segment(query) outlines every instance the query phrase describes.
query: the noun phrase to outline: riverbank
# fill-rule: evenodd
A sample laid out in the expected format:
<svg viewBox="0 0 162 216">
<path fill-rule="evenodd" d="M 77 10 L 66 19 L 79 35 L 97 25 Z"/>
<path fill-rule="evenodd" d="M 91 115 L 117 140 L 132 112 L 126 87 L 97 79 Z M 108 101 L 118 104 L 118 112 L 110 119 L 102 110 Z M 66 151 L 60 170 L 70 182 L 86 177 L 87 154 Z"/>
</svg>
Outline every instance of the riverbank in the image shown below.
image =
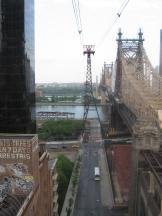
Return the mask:
<svg viewBox="0 0 162 216">
<path fill-rule="evenodd" d="M 55 103 L 51 102 L 38 102 L 37 101 L 36 106 L 83 106 L 84 104 L 83 103 L 73 102 L 59 102 Z"/>
<path fill-rule="evenodd" d="M 78 102 L 59 102 L 55 103 L 51 102 L 38 102 L 37 101 L 36 106 L 84 106 L 84 103 Z M 97 106 L 105 106 L 102 104 L 97 104 Z"/>
<path fill-rule="evenodd" d="M 83 119 L 84 110 L 84 106 L 82 105 L 59 105 L 57 102 L 55 106 L 55 103 L 37 103 L 36 106 L 36 112 L 64 112 L 75 113 L 75 119 Z M 101 121 L 103 121 L 107 120 L 108 115 L 108 111 L 106 106 L 98 106 L 98 111 Z M 95 107 L 90 106 L 89 109 L 88 118 L 96 118 L 97 116 L 96 110 Z"/>
</svg>

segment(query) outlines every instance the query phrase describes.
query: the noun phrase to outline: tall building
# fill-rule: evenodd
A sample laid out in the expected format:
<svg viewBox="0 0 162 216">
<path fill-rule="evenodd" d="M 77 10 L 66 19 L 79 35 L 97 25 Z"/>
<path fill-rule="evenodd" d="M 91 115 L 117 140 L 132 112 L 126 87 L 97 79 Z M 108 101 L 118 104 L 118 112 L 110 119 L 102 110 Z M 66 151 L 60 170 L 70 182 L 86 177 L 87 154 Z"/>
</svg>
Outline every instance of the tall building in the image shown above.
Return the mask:
<svg viewBox="0 0 162 216">
<path fill-rule="evenodd" d="M 34 42 L 34 0 L 0 0 L 0 133 L 35 133 L 36 128 L 35 117 L 35 75 Z"/>
</svg>

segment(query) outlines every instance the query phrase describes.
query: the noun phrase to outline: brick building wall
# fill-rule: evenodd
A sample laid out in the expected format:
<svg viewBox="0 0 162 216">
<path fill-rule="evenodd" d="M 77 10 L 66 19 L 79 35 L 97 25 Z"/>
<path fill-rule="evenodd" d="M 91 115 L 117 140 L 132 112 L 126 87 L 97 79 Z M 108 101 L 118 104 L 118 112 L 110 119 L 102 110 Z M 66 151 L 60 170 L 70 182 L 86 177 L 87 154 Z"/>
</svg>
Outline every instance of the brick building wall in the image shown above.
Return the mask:
<svg viewBox="0 0 162 216">
<path fill-rule="evenodd" d="M 51 192 L 52 188 L 50 188 L 50 171 L 48 165 L 49 158 L 49 154 L 46 152 L 44 152 L 41 156 L 39 160 L 39 165 L 40 181 L 39 198 L 39 210 L 40 208 L 39 216 L 51 216 L 52 214 L 51 204 L 52 202 Z"/>
<path fill-rule="evenodd" d="M 52 207 L 53 201 L 52 185 L 51 183 L 53 180 L 51 174 L 51 172 L 48 166 L 49 156 L 49 155 L 46 151 L 42 153 L 39 159 L 39 165 L 38 169 L 39 173 L 39 179 L 40 179 L 37 189 L 32 191 L 27 198 L 19 212 L 20 213 L 16 216 L 53 216 L 53 205 Z"/>
<path fill-rule="evenodd" d="M 0 202 L 1 206 L 0 211 L 0 215 L 5 211 L 11 212 L 11 208 L 13 211 L 12 215 L 23 216 L 53 216 L 53 205 L 54 195 L 53 191 L 54 183 L 58 181 L 54 177 L 54 172 L 49 167 L 49 153 L 38 144 L 38 139 L 37 135 L 21 135 L 17 134 L 13 135 L 5 134 L 0 134 L 0 162 L 1 160 L 0 169 L 0 187 L 4 190 L 0 190 Z M 8 203 L 8 206 L 5 204 L 7 200 L 11 199 L 12 197 L 13 203 Z M 18 200 L 18 196 L 20 199 L 19 205 L 14 204 L 15 200 Z M 23 199 L 20 198 L 23 197 Z"/>
<path fill-rule="evenodd" d="M 38 207 L 39 205 L 39 186 L 37 186 L 34 191 L 33 189 L 27 197 L 21 208 L 18 213 L 17 216 L 35 216 L 39 215 L 39 211 L 40 211 Z"/>
</svg>

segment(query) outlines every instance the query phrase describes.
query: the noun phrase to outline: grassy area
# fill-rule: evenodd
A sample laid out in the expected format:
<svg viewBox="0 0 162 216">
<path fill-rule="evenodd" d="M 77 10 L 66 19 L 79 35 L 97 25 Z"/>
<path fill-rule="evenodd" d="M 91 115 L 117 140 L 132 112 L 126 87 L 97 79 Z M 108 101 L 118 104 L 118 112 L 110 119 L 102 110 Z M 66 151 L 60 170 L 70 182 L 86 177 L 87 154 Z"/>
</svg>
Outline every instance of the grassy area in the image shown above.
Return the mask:
<svg viewBox="0 0 162 216">
<path fill-rule="evenodd" d="M 77 139 L 83 129 L 83 121 L 79 120 L 59 120 L 55 121 L 51 120 L 49 120 L 42 123 L 42 127 L 38 129 L 38 135 L 40 140 L 46 140 L 44 141 L 51 140 L 68 140 Z"/>
</svg>

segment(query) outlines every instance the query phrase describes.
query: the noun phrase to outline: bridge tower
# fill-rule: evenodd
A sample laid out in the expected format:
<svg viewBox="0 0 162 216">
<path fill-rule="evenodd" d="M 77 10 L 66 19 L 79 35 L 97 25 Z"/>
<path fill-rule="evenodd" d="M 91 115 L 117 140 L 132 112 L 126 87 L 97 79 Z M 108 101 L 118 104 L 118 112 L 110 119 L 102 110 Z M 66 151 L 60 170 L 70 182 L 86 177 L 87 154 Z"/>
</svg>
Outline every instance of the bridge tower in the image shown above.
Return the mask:
<svg viewBox="0 0 162 216">
<path fill-rule="evenodd" d="M 100 123 L 100 120 L 97 108 L 95 99 L 93 93 L 92 79 L 91 64 L 91 55 L 94 55 L 95 51 L 94 50 L 95 46 L 93 45 L 84 45 L 83 48 L 84 49 L 83 54 L 86 55 L 87 55 L 87 63 L 86 80 L 85 85 L 84 102 L 84 112 L 83 116 L 84 128 L 84 136 L 83 138 L 85 142 L 88 141 L 89 131 L 87 129 L 87 118 L 90 105 L 91 104 L 93 104 L 95 107 L 97 114 L 97 116 Z"/>
<path fill-rule="evenodd" d="M 115 68 L 116 75 L 115 86 L 115 94 L 109 93 L 109 97 L 112 101 L 112 123 L 116 122 L 116 113 L 118 113 L 128 128 L 132 136 L 131 153 L 131 168 L 129 184 L 130 189 L 129 191 L 128 216 L 137 216 L 142 215 L 139 207 L 144 190 L 140 188 L 144 188 L 145 184 L 141 183 L 141 173 L 145 168 L 143 156 L 140 156 L 145 152 L 156 152 L 161 151 L 162 141 L 162 92 L 162 77 L 156 72 L 151 64 L 149 59 L 143 46 L 143 35 L 140 29 L 137 38 L 123 39 L 121 30 L 119 30 L 117 42 L 118 42 L 117 56 Z M 148 202 L 144 205 L 147 206 Z"/>
<path fill-rule="evenodd" d="M 121 93 L 121 88 L 122 70 L 122 58 L 123 56 L 129 61 L 133 63 L 134 60 L 138 60 L 138 66 L 139 78 L 141 77 L 143 64 L 142 57 L 142 48 L 144 39 L 143 38 L 143 34 L 140 28 L 140 31 L 139 29 L 138 38 L 136 39 L 123 39 L 121 29 L 119 29 L 118 35 L 118 39 L 116 40 L 118 43 L 117 55 L 116 64 L 117 69 L 116 71 L 115 90 L 115 95 L 119 97 L 120 97 Z"/>
<path fill-rule="evenodd" d="M 144 41 L 141 29 L 138 34 L 138 38 L 123 39 L 121 30 L 119 30 L 118 35 L 118 40 L 117 38 L 118 45 L 116 65 L 116 69 L 115 96 L 121 101 L 129 99 L 128 91 L 131 91 L 131 89 L 126 89 L 127 87 L 124 82 L 125 70 L 129 66 L 128 77 L 134 71 L 134 75 L 136 78 L 136 82 L 140 81 L 144 81 L 144 66 L 143 41 Z M 139 176 L 140 160 L 140 153 L 141 143 L 143 139 L 144 133 L 141 126 L 143 122 L 141 123 L 142 119 L 137 120 L 137 116 L 134 117 L 133 113 L 129 109 L 128 107 L 123 105 L 123 109 L 119 110 L 125 117 L 129 115 L 129 123 L 134 131 L 132 132 L 133 138 L 132 155 L 131 174 L 130 185 L 129 198 L 129 202 L 128 207 L 130 216 L 138 216 L 138 206 L 139 202 L 138 195 L 139 190 L 138 189 Z M 140 109 L 135 103 L 135 107 L 138 111 Z M 136 69 L 134 70 L 134 65 L 136 65 Z"/>
</svg>

